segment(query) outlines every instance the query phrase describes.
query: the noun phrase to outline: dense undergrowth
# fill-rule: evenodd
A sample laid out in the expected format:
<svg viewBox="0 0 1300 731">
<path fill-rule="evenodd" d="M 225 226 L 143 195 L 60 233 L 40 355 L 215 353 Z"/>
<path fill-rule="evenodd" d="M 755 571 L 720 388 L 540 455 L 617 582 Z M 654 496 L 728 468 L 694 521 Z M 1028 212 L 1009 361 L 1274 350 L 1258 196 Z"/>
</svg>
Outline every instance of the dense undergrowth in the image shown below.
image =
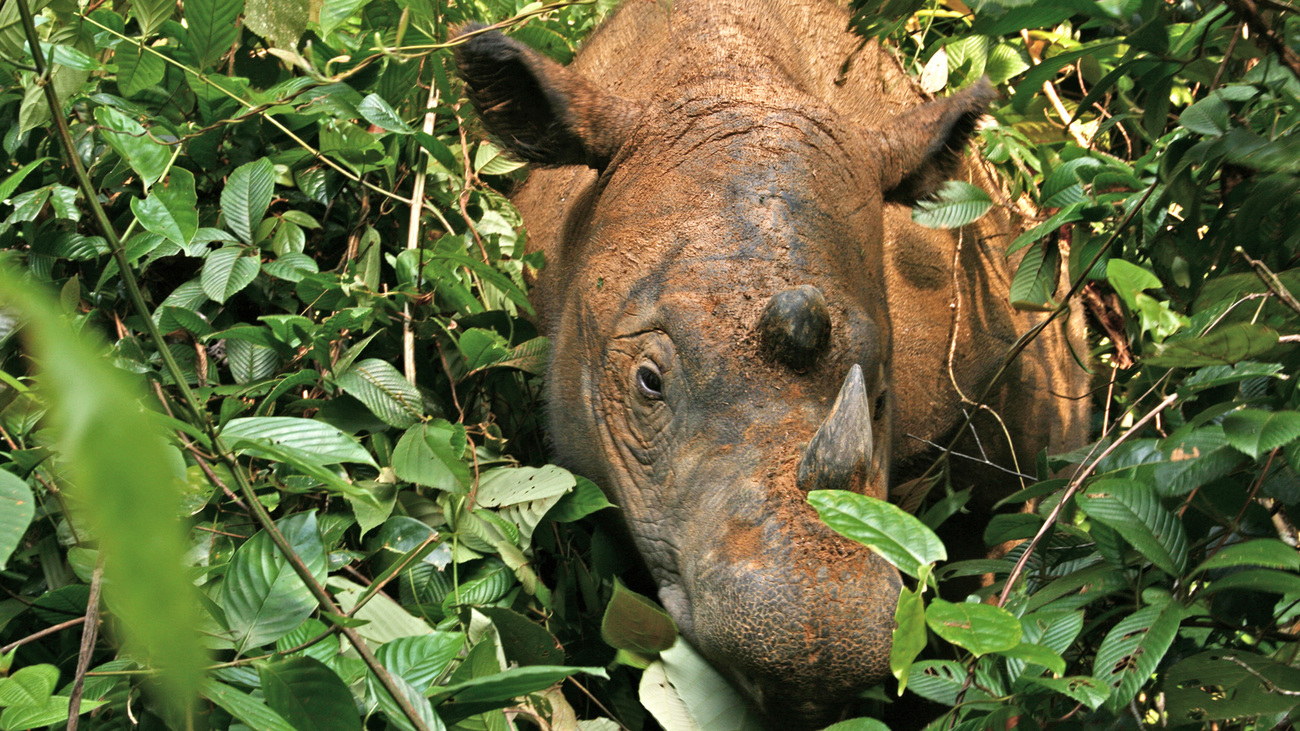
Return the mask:
<svg viewBox="0 0 1300 731">
<path fill-rule="evenodd" d="M 354 731 L 358 729 L 654 728 L 754 728 L 740 701 L 680 642 L 658 609 L 617 582 L 635 570 L 597 486 L 546 463 L 538 394 L 547 345 L 527 318 L 524 241 L 517 215 L 500 192 L 523 173 L 469 126 L 445 44 L 449 28 L 468 20 L 491 22 L 563 62 L 610 5 L 380 0 L 141 0 L 128 4 L 5 0 L 0 19 L 0 408 L 0 731 L 47 727 Z M 1024 252 L 1011 294 L 1017 306 L 1055 312 L 1086 307 L 1092 327 L 1097 443 L 1040 461 L 1066 477 L 1029 486 L 1016 500 L 1038 499 L 1035 511 L 997 517 L 983 536 L 990 545 L 1025 538 L 1004 560 L 945 565 L 942 546 L 900 510 L 848 497 L 819 505 L 839 529 L 863 537 L 917 580 L 900 603 L 891 681 L 866 704 L 888 718 L 897 691 L 929 701 L 939 727 L 1290 725 L 1300 692 L 1300 565 L 1294 520 L 1300 500 L 1300 301 L 1300 9 L 1281 0 L 1198 3 L 1187 0 L 1013 0 L 973 4 L 889 0 L 856 7 L 855 29 L 889 43 L 930 92 L 948 93 L 987 75 L 1003 92 L 976 144 L 1009 182 L 1008 204 L 1037 217 L 1012 248 Z M 955 183 L 914 214 L 930 226 L 960 226 L 996 204 L 983 192 Z M 936 600 L 936 580 L 993 572 L 985 603 Z M 924 519 L 935 525 L 965 500 L 938 471 Z"/>
</svg>

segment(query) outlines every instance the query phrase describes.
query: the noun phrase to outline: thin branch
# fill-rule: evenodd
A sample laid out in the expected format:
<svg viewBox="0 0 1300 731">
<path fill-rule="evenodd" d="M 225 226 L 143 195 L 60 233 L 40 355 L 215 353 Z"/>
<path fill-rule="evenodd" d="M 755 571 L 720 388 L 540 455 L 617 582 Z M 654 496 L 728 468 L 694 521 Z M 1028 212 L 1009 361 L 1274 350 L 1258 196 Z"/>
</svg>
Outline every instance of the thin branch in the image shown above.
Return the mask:
<svg viewBox="0 0 1300 731">
<path fill-rule="evenodd" d="M 86 621 L 86 617 L 83 616 L 51 626 L 15 641 L 7 645 L 0 646 L 0 655 L 5 655 L 17 648 L 23 645 L 53 634 L 56 634 L 64 630 L 82 623 Z"/>
<path fill-rule="evenodd" d="M 69 714 L 66 727 L 67 731 L 77 731 L 86 674 L 89 668 L 97 638 L 99 623 L 104 557 L 101 551 L 91 578 L 87 608 L 71 695 L 69 699 Z"/>
<path fill-rule="evenodd" d="M 1245 259 L 1251 266 L 1257 275 L 1274 295 L 1289 308 L 1300 315 L 1300 302 L 1287 288 L 1270 268 L 1262 262 L 1249 256 L 1242 247 L 1238 246 L 1233 250 Z"/>
<path fill-rule="evenodd" d="M 1300 56 L 1287 45 L 1284 39 L 1278 37 L 1263 19 L 1254 0 L 1225 0 L 1225 4 L 1233 14 L 1250 28 L 1254 42 L 1259 46 L 1274 53 L 1282 64 L 1288 68 L 1296 77 L 1300 79 Z"/>
</svg>

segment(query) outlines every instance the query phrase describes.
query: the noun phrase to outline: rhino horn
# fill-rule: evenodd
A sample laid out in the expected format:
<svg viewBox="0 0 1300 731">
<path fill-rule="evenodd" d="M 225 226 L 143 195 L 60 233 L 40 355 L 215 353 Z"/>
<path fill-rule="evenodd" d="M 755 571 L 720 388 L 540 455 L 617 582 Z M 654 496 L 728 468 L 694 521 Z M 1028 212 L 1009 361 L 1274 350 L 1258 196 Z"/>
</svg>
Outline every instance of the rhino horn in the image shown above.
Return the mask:
<svg viewBox="0 0 1300 731">
<path fill-rule="evenodd" d="M 823 292 L 815 286 L 803 285 L 773 294 L 759 318 L 758 328 L 760 341 L 765 353 L 798 371 L 806 370 L 829 345 L 831 329 L 830 313 Z"/>
<path fill-rule="evenodd" d="M 820 489 L 849 489 L 855 481 L 855 477 L 864 477 L 871 462 L 873 445 L 872 418 L 861 365 L 853 364 L 844 382 L 828 416 L 815 433 L 804 453 L 800 464 L 797 479 L 799 487 L 805 491 Z"/>
</svg>

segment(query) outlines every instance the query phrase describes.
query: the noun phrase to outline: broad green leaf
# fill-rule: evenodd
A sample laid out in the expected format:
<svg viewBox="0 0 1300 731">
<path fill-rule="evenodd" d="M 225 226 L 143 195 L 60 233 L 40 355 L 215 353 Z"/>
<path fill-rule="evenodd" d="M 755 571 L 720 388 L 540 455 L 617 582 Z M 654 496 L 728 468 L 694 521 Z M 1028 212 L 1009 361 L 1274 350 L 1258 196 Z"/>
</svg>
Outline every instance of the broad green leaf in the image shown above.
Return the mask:
<svg viewBox="0 0 1300 731">
<path fill-rule="evenodd" d="M 1009 650 L 1020 644 L 1022 629 L 1019 620 L 1008 611 L 994 605 L 978 603 L 951 603 L 935 597 L 926 610 L 926 622 L 930 629 L 946 640 L 968 650 L 978 657 L 985 654 Z"/>
<path fill-rule="evenodd" d="M 65 696 L 51 696 L 41 704 L 9 707 L 0 712 L 0 729 L 7 731 L 25 731 L 29 729 L 42 728 L 67 721 L 69 714 L 70 698 Z M 82 699 L 79 713 L 84 714 L 105 705 L 106 701 Z"/>
<path fill-rule="evenodd" d="M 943 184 L 932 199 L 919 201 L 912 210 L 912 221 L 928 228 L 939 229 L 952 229 L 970 224 L 982 217 L 992 206 L 993 202 L 986 191 L 972 184 L 960 181 L 950 180 Z"/>
<path fill-rule="evenodd" d="M 699 728 L 710 731 L 760 731 L 766 727 L 750 703 L 742 696 L 701 656 L 686 641 L 679 641 L 660 655 L 668 681 L 676 691 Z"/>
<path fill-rule="evenodd" d="M 131 6 L 132 12 L 139 23 L 142 36 L 146 38 L 153 36 L 174 13 L 176 8 L 176 3 L 169 0 L 135 0 Z"/>
<path fill-rule="evenodd" d="M 1026 250 L 1013 278 L 1010 289 L 1010 298 L 1013 307 L 1023 310 L 1038 311 L 1053 309 L 1054 304 L 1052 297 L 1055 292 L 1059 275 L 1059 250 L 1054 244 L 1046 245 L 1042 242 L 1035 242 Z"/>
<path fill-rule="evenodd" d="M 25 667 L 16 671 L 8 678 L 0 682 L 0 707 L 43 705 L 52 695 L 57 685 L 60 670 L 51 664 L 39 664 Z"/>
<path fill-rule="evenodd" d="M 465 646 L 466 635 L 456 632 L 439 632 L 417 636 L 399 637 L 383 644 L 376 651 L 376 656 L 389 671 L 397 674 L 422 693 L 430 688 L 431 684 L 442 674 Z"/>
<path fill-rule="evenodd" d="M 628 589 L 616 577 L 611 599 L 605 610 L 601 623 L 601 636 L 607 644 L 617 649 L 628 650 L 646 655 L 653 656 L 671 647 L 677 639 L 677 628 L 672 619 L 664 609 L 650 600 Z"/>
<path fill-rule="evenodd" d="M 255 243 L 254 234 L 272 200 L 275 178 L 275 167 L 269 159 L 261 158 L 255 161 L 239 166 L 230 174 L 220 195 L 222 214 L 228 228 L 247 244 Z"/>
<path fill-rule="evenodd" d="M 1197 488 L 1232 472 L 1244 459 L 1240 452 L 1231 447 L 1221 426 L 1213 425 L 1197 429 L 1161 445 L 1162 451 L 1168 455 L 1169 461 L 1155 465 L 1151 481 L 1164 497 L 1185 495 Z"/>
<path fill-rule="evenodd" d="M 403 429 L 410 427 L 421 419 L 424 414 L 422 397 L 418 389 L 406 379 L 404 375 L 388 362 L 377 359 L 365 359 L 355 364 L 345 372 L 336 378 L 336 382 L 342 390 L 364 403 L 376 416 L 389 425 Z"/>
<path fill-rule="evenodd" d="M 319 23 L 323 36 L 327 36 L 334 31 L 360 10 L 368 4 L 369 0 L 323 0 L 320 7 L 319 16 Z"/>
<path fill-rule="evenodd" d="M 54 158 L 46 157 L 41 157 L 26 164 L 8 175 L 0 185 L 0 201 L 7 201 L 32 171 L 43 166 Z"/>
<path fill-rule="evenodd" d="M 1153 487 L 1129 480 L 1110 479 L 1091 482 L 1076 498 L 1077 505 L 1092 519 L 1098 521 L 1120 533 L 1124 539 L 1162 570 L 1175 577 L 1180 575 L 1187 561 L 1188 541 L 1180 520 L 1162 506 Z"/>
<path fill-rule="evenodd" d="M 899 683 L 898 692 L 900 696 L 905 692 L 910 669 L 916 658 L 926 646 L 927 638 L 924 601 L 920 591 L 904 587 L 900 592 L 898 603 L 894 616 L 896 625 L 892 635 L 892 643 L 890 653 L 890 670 Z"/>
<path fill-rule="evenodd" d="M 1023 642 L 1010 649 L 1000 651 L 1000 653 L 1004 657 L 1038 665 L 1058 675 L 1064 674 L 1066 668 L 1064 660 L 1058 652 L 1041 644 Z"/>
<path fill-rule="evenodd" d="M 1171 723 L 1205 727 L 1213 721 L 1237 721 L 1287 713 L 1295 708 L 1296 694 L 1300 692 L 1300 670 L 1260 654 L 1238 649 L 1218 649 L 1205 652 L 1183 659 L 1165 671 L 1162 686 L 1167 698 L 1167 706 Z"/>
<path fill-rule="evenodd" d="M 294 629 L 318 607 L 313 595 L 265 531 L 260 531 L 235 551 L 222 584 L 221 604 L 233 636 L 236 650 L 241 653 L 275 641 Z M 327 569 L 325 547 L 318 529 L 315 510 L 281 519 L 275 523 L 295 553 L 318 583 L 324 583 Z"/>
<path fill-rule="evenodd" d="M 214 301 L 222 303 L 252 283 L 260 270 L 260 262 L 255 253 L 241 246 L 227 246 L 210 253 L 206 259 L 201 276 L 201 280 L 204 293 Z"/>
<path fill-rule="evenodd" d="M 575 487 L 573 491 L 565 494 L 560 500 L 547 514 L 548 519 L 558 522 L 572 522 L 605 508 L 615 507 L 595 484 L 583 477 L 575 476 Z"/>
<path fill-rule="evenodd" d="M 1288 595 L 1300 595 L 1300 575 L 1294 572 L 1265 569 L 1245 569 L 1209 582 L 1200 595 L 1206 598 L 1222 591 L 1243 590 Z"/>
<path fill-rule="evenodd" d="M 1255 323 L 1231 323 L 1214 329 L 1204 336 L 1184 338 L 1165 342 L 1154 355 L 1143 357 L 1143 363 L 1154 366 L 1187 368 L 1216 365 L 1228 365 L 1260 356 L 1274 347 L 1278 341 L 1278 333 L 1273 329 Z"/>
<path fill-rule="evenodd" d="M 298 731 L 361 731 L 362 722 L 350 690 L 333 670 L 314 658 L 304 656 L 257 664 L 262 690 L 268 706 L 286 720 Z"/>
<path fill-rule="evenodd" d="M 527 666 L 510 669 L 494 675 L 473 678 L 454 684 L 435 688 L 430 696 L 437 704 L 452 699 L 462 704 L 508 701 L 523 695 L 540 691 L 561 680 L 577 673 L 583 673 L 608 680 L 608 676 L 603 668 L 571 666 L 562 667 L 550 666 Z"/>
<path fill-rule="evenodd" d="M 245 0 L 244 20 L 248 28 L 280 49 L 291 49 L 296 47 L 300 38 L 306 30 L 311 14 L 311 2 L 307 0 Z"/>
<path fill-rule="evenodd" d="M 1131 310 L 1137 310 L 1136 296 L 1147 289 L 1160 289 L 1163 285 L 1156 276 L 1140 266 L 1118 258 L 1112 258 L 1107 265 L 1107 278 L 1114 290 Z"/>
<path fill-rule="evenodd" d="M 382 592 L 373 594 L 364 606 L 356 608 L 358 600 L 366 593 L 365 588 L 336 576 L 329 579 L 328 585 L 336 591 L 336 599 L 341 609 L 366 622 L 356 630 L 366 641 L 381 645 L 401 638 L 433 634 L 434 630 L 422 619 L 416 617 Z"/>
<path fill-rule="evenodd" d="M 275 374 L 280 364 L 280 356 L 274 349 L 255 344 L 247 340 L 231 338 L 226 340 L 227 363 L 235 382 L 241 384 L 253 382 L 268 378 Z"/>
<path fill-rule="evenodd" d="M 1231 125 L 1230 115 L 1231 111 L 1221 96 L 1216 93 L 1212 93 L 1186 108 L 1179 116 L 1179 122 L 1182 127 L 1192 132 L 1209 136 L 1218 136 L 1228 131 Z"/>
<path fill-rule="evenodd" d="M 1280 363 L 1241 362 L 1234 365 L 1219 365 L 1202 367 L 1182 380 L 1178 389 L 1181 394 L 1191 394 L 1219 386 L 1242 382 L 1254 378 L 1263 377 L 1284 378 L 1283 367 Z"/>
<path fill-rule="evenodd" d="M 145 90 L 162 82 L 166 69 L 165 60 L 155 52 L 143 46 L 123 41 L 114 52 L 114 59 L 118 66 L 118 88 L 124 96 L 133 97 Z"/>
<path fill-rule="evenodd" d="M 947 706 L 954 705 L 957 697 L 966 685 L 967 669 L 963 664 L 945 660 L 924 660 L 913 664 L 909 673 L 908 686 L 912 692 L 922 697 Z M 988 700 L 988 695 L 976 685 L 966 689 L 965 702 L 972 703 Z"/>
<path fill-rule="evenodd" d="M 457 493 L 466 492 L 471 480 L 469 470 L 462 458 L 464 451 L 464 436 L 463 427 L 452 425 L 443 420 L 435 420 L 426 424 L 417 424 L 405 432 L 394 449 L 392 457 L 392 467 L 398 478 L 408 482 Z"/>
<path fill-rule="evenodd" d="M 215 66 L 224 55 L 229 52 L 237 39 L 240 29 L 237 20 L 244 7 L 244 0 L 187 0 L 183 6 L 188 34 L 188 49 L 194 55 L 196 67 L 201 70 Z"/>
<path fill-rule="evenodd" d="M 1186 611 L 1177 601 L 1167 601 L 1162 604 L 1151 604 L 1122 619 L 1107 634 L 1098 648 L 1094 662 L 1093 677 L 1112 689 L 1108 704 L 1112 709 L 1121 708 L 1131 700 L 1141 686 L 1147 682 L 1174 639 Z"/>
<path fill-rule="evenodd" d="M 4 568 L 13 552 L 19 545 L 35 513 L 34 495 L 27 483 L 10 472 L 0 469 L 0 569 Z"/>
<path fill-rule="evenodd" d="M 566 470 L 553 464 L 541 468 L 523 467 L 510 467 L 494 468 L 481 473 L 476 498 L 477 505 L 484 507 L 500 507 L 560 496 L 572 490 L 576 483 L 574 476 Z"/>
<path fill-rule="evenodd" d="M 467 367 L 473 372 L 496 364 L 510 357 L 510 351 L 505 340 L 498 334 L 492 331 L 478 328 L 472 328 L 465 331 L 458 340 L 458 346 L 465 358 Z"/>
<path fill-rule="evenodd" d="M 245 693 L 215 680 L 210 679 L 203 682 L 201 694 L 254 731 L 299 731 L 275 711 L 274 711 L 261 699 L 256 699 Z"/>
<path fill-rule="evenodd" d="M 857 718 L 839 722 L 826 727 L 823 731 L 890 731 L 889 727 L 879 720 L 868 718 Z"/>
<path fill-rule="evenodd" d="M 1272 412 L 1248 408 L 1232 412 L 1223 419 L 1222 426 L 1229 443 L 1237 449 L 1256 459 L 1274 449 L 1285 446 L 1300 437 L 1300 411 L 1278 411 Z"/>
<path fill-rule="evenodd" d="M 1258 566 L 1296 571 L 1300 571 L 1300 553 L 1294 548 L 1279 540 L 1267 539 L 1255 539 L 1232 544 L 1221 549 L 1190 572 L 1192 576 L 1209 570 L 1245 566 Z"/>
<path fill-rule="evenodd" d="M 363 117 L 372 124 L 387 131 L 405 135 L 414 133 L 414 129 L 404 121 L 390 105 L 380 96 L 372 93 L 365 97 L 357 108 Z"/>
<path fill-rule="evenodd" d="M 393 677 L 389 674 L 393 683 L 405 699 L 416 712 L 424 726 L 430 731 L 443 731 L 446 727 L 440 716 L 435 713 L 429 700 L 416 688 L 399 676 Z M 366 684 L 368 695 L 378 699 L 379 706 L 393 726 L 404 731 L 416 731 L 414 727 L 401 708 L 372 672 L 366 674 Z"/>
<path fill-rule="evenodd" d="M 1027 678 L 1030 682 L 1059 692 L 1094 710 L 1098 708 L 1110 697 L 1111 691 L 1110 687 L 1100 680 L 1087 676 L 1072 676 L 1059 678 L 1035 677 Z"/>
<path fill-rule="evenodd" d="M 701 731 L 699 725 L 693 719 L 689 710 L 674 686 L 669 682 L 663 662 L 659 660 L 650 664 L 643 673 L 638 686 L 638 699 L 664 731 Z"/>
<path fill-rule="evenodd" d="M 61 481 L 93 531 L 104 557 L 105 599 L 122 628 L 125 649 L 158 669 L 168 698 L 181 705 L 194 695 L 204 658 L 193 629 L 198 623 L 192 580 L 180 563 L 188 548 L 178 518 L 182 496 L 176 486 L 185 473 L 175 449 L 168 445 L 142 407 L 145 398 L 141 384 L 111 363 L 89 327 L 76 334 L 69 330 L 55 305 L 43 297 L 39 288 L 0 268 L 0 304 L 25 316 L 28 354 L 41 369 L 37 384 L 49 408 L 44 425 L 50 432 L 45 438 L 58 443 Z"/>
<path fill-rule="evenodd" d="M 947 559 L 946 549 L 936 535 L 915 517 L 889 503 L 846 491 L 822 490 L 809 493 L 808 500 L 818 512 L 823 521 L 838 533 L 869 547 L 900 570 L 914 577 L 918 576 L 924 565 Z"/>
<path fill-rule="evenodd" d="M 220 434 L 227 442 L 242 441 L 246 452 L 255 456 L 259 454 L 257 444 L 274 445 L 299 452 L 319 464 L 334 464 L 344 462 L 360 463 L 376 466 L 372 457 L 355 439 L 330 424 L 312 419 L 289 417 L 248 417 L 230 420 Z"/>
<path fill-rule="evenodd" d="M 197 232 L 199 223 L 194 178 L 191 172 L 182 168 L 173 168 L 165 185 L 155 185 L 144 200 L 133 197 L 129 203 L 141 225 L 151 232 L 158 234 L 183 247 L 188 246 Z"/>
<path fill-rule="evenodd" d="M 523 167 L 524 163 L 512 159 L 504 155 L 500 150 L 490 143 L 482 142 L 476 150 L 474 160 L 474 168 L 477 173 L 493 175 L 504 175 Z"/>
<path fill-rule="evenodd" d="M 145 129 L 138 122 L 112 107 L 100 106 L 94 109 L 95 120 L 99 123 L 104 141 L 124 159 L 140 177 L 146 188 L 159 179 L 168 167 L 171 157 L 170 148 L 155 141 L 147 135 Z"/>
</svg>

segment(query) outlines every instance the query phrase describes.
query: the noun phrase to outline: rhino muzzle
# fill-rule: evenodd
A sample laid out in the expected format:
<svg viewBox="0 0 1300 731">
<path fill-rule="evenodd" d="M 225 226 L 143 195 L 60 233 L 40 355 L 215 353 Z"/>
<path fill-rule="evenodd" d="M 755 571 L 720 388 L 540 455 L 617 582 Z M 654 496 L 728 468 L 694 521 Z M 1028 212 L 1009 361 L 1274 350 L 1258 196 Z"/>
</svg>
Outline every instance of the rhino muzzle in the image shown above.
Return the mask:
<svg viewBox="0 0 1300 731">
<path fill-rule="evenodd" d="M 873 453 L 872 415 L 861 366 L 854 364 L 844 382 L 828 416 L 816 432 L 805 451 L 799 465 L 797 483 L 803 491 L 825 489 L 853 489 L 866 483 Z"/>
</svg>

